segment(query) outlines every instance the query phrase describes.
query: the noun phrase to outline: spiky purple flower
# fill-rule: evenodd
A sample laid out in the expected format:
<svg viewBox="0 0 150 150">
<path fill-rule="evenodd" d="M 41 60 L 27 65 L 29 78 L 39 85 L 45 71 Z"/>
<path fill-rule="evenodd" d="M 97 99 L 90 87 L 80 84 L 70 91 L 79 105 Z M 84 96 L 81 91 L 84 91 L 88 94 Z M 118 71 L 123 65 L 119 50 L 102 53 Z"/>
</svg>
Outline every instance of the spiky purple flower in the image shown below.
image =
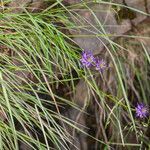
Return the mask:
<svg viewBox="0 0 150 150">
<path fill-rule="evenodd" d="M 147 106 L 142 103 L 138 103 L 135 109 L 136 109 L 136 117 L 138 117 L 142 119 L 143 118 L 147 117 L 149 113 L 149 110 Z"/>
<path fill-rule="evenodd" d="M 96 59 L 96 65 L 95 69 L 101 72 L 105 69 L 106 69 L 107 65 L 105 61 L 103 59 L 99 60 L 101 59 Z"/>
<path fill-rule="evenodd" d="M 82 66 L 89 67 L 90 67 L 95 63 L 95 59 L 92 52 L 90 51 L 83 51 L 82 54 L 82 58 L 80 60 L 82 64 Z"/>
</svg>

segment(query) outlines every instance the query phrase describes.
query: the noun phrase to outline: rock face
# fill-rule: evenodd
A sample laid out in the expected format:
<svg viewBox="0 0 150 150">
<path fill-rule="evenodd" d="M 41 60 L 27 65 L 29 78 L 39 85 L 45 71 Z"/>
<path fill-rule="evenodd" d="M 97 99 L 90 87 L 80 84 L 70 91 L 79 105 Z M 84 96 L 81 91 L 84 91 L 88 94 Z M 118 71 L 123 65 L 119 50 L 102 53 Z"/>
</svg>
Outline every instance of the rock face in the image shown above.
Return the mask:
<svg viewBox="0 0 150 150">
<path fill-rule="evenodd" d="M 127 0 L 126 1 L 118 0 L 114 0 L 114 3 L 123 5 L 126 7 L 120 6 L 120 10 L 116 12 L 112 6 L 111 5 L 102 3 L 98 4 L 92 4 L 88 5 L 85 9 L 81 9 L 75 13 L 74 13 L 70 16 L 72 20 L 77 26 L 81 26 L 81 28 L 75 31 L 75 29 L 72 30 L 71 33 L 76 35 L 74 38 L 75 43 L 81 48 L 83 49 L 87 49 L 91 50 L 96 54 L 100 54 L 103 49 L 113 40 L 117 37 L 121 36 L 122 35 L 128 31 L 132 29 L 132 27 L 137 25 L 148 17 L 148 15 L 144 15 L 147 13 L 148 6 L 149 7 L 147 2 L 147 8 L 145 2 L 140 0 L 131 1 Z"/>
<path fill-rule="evenodd" d="M 123 20 L 119 25 L 118 23 L 115 16 L 115 11 L 114 13 L 112 9 L 109 5 L 101 4 L 96 4 L 92 6 L 90 6 L 91 11 L 87 10 L 81 10 L 77 12 L 78 16 L 82 16 L 80 18 L 76 16 L 73 16 L 71 17 L 77 26 L 84 26 L 84 28 L 79 29 L 79 31 L 77 31 L 76 35 L 79 34 L 79 37 L 75 37 L 74 40 L 79 47 L 83 49 L 88 49 L 93 51 L 95 55 L 96 54 L 99 54 L 104 49 L 105 45 L 109 43 L 109 40 L 113 40 L 115 37 L 124 33 L 131 29 L 131 24 L 129 20 Z M 73 34 L 75 34 L 75 32 L 70 32 Z M 96 11 L 99 10 L 101 11 Z"/>
</svg>

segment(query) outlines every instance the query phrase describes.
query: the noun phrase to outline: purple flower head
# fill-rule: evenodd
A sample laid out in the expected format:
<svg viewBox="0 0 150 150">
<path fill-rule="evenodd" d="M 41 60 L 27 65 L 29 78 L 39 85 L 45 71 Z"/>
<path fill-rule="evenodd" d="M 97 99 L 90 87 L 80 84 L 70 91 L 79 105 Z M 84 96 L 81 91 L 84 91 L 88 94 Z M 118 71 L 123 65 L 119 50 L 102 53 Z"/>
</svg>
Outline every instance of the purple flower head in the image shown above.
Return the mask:
<svg viewBox="0 0 150 150">
<path fill-rule="evenodd" d="M 103 59 L 99 60 L 101 59 L 96 59 L 96 68 L 95 69 L 101 72 L 105 69 L 106 69 L 107 65 L 105 61 Z"/>
<path fill-rule="evenodd" d="M 149 113 L 148 111 L 149 111 L 148 107 L 146 106 L 142 103 L 138 103 L 135 109 L 136 109 L 136 117 L 143 118 L 147 117 Z"/>
<path fill-rule="evenodd" d="M 87 67 L 91 67 L 95 62 L 95 59 L 92 52 L 90 51 L 83 51 L 82 54 L 82 58 L 80 60 L 83 66 Z"/>
</svg>

